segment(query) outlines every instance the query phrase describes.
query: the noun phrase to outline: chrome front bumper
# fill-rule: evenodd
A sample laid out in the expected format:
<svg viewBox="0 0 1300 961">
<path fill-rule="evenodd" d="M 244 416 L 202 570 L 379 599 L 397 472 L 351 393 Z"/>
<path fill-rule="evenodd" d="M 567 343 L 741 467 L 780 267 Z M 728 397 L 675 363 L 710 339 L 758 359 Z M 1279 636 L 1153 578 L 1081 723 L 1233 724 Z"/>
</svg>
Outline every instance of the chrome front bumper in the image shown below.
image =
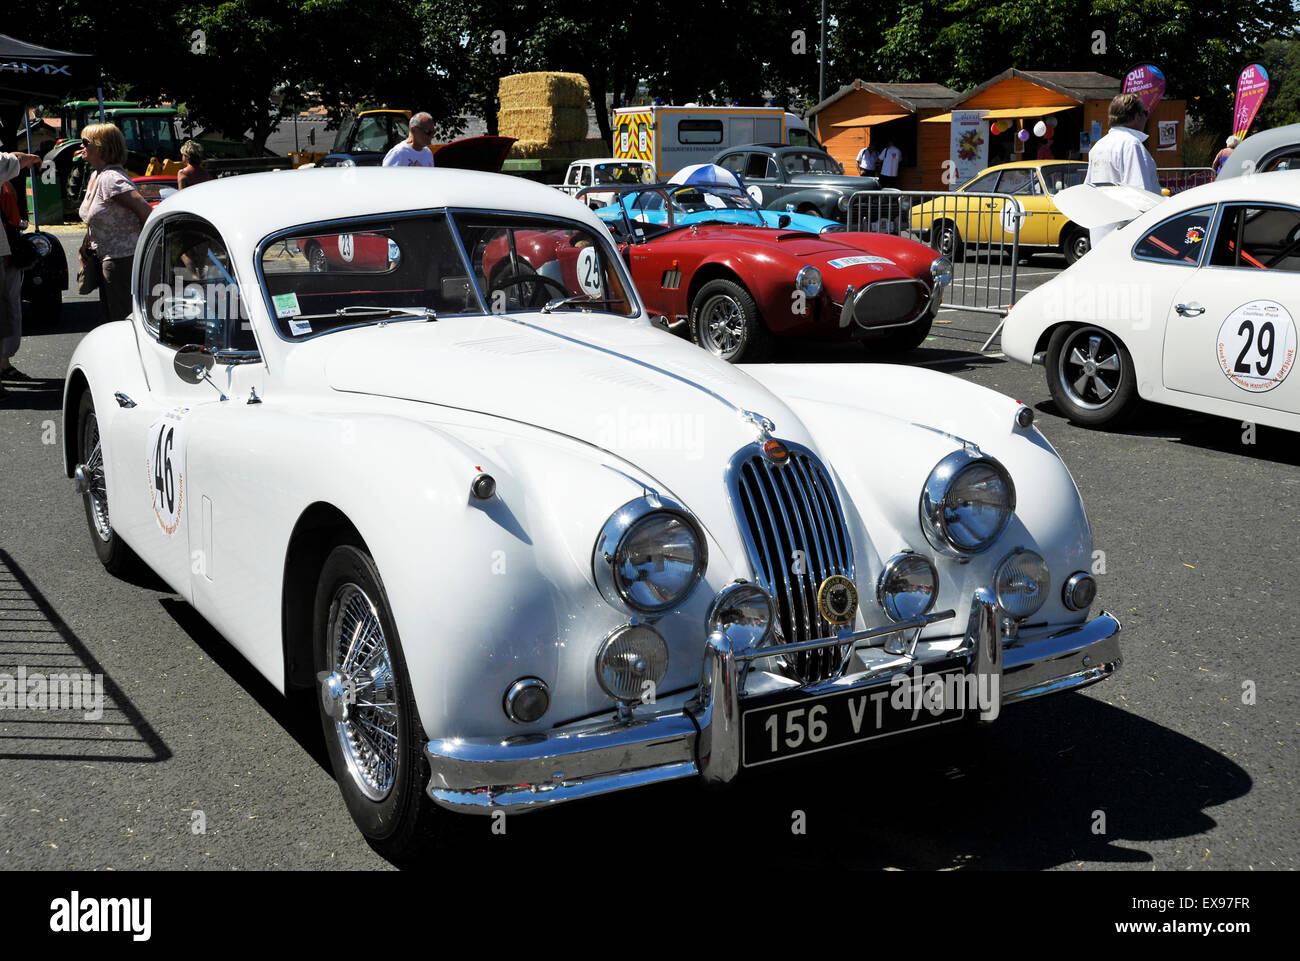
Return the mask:
<svg viewBox="0 0 1300 961">
<path fill-rule="evenodd" d="M 616 720 L 512 738 L 453 738 L 430 741 L 424 749 L 432 771 L 426 792 L 440 806 L 463 813 L 489 813 L 498 809 L 521 813 L 551 804 L 697 775 L 708 785 L 730 784 L 740 772 L 743 698 L 740 692 L 743 663 L 773 654 L 773 648 L 737 652 L 725 632 L 717 631 L 708 637 L 700 684 L 693 698 L 680 710 L 622 721 Z M 973 600 L 964 638 L 957 648 L 931 660 L 962 658 L 969 673 L 997 676 L 1000 702 L 981 706 L 980 721 L 992 722 L 1001 706 L 1086 686 L 1109 677 L 1121 665 L 1118 619 L 1105 612 L 1090 621 L 1046 637 L 1003 642 L 1000 611 L 991 592 L 981 588 Z M 906 652 L 859 673 L 790 691 L 790 699 L 879 688 L 919 663 Z M 855 644 L 882 634 L 879 630 L 836 638 L 823 644 Z"/>
</svg>

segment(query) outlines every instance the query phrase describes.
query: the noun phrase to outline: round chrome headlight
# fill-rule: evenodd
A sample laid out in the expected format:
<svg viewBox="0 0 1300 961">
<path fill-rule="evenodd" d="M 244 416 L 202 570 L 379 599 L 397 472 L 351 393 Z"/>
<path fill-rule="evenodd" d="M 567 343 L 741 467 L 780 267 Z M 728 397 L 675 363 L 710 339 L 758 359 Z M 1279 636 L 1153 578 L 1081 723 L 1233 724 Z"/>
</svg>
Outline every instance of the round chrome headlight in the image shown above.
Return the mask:
<svg viewBox="0 0 1300 961">
<path fill-rule="evenodd" d="M 939 583 L 937 571 L 933 563 L 923 555 L 910 552 L 905 552 L 896 555 L 887 562 L 877 583 L 877 599 L 888 617 L 895 622 L 907 621 L 929 611 L 936 601 Z"/>
<path fill-rule="evenodd" d="M 667 673 L 669 655 L 666 643 L 660 634 L 650 625 L 634 624 L 617 628 L 603 641 L 597 653 L 595 667 L 598 683 L 609 696 L 619 701 L 630 702 L 642 700 L 647 693 L 652 694 Z"/>
<path fill-rule="evenodd" d="M 771 635 L 774 621 L 774 606 L 768 592 L 759 585 L 751 583 L 736 583 L 724 588 L 714 599 L 707 614 L 706 623 L 707 632 L 727 631 L 738 648 L 747 649 L 757 647 Z"/>
<path fill-rule="evenodd" d="M 29 239 L 32 246 L 41 257 L 48 256 L 52 248 L 52 243 L 49 237 L 43 234 L 37 233 L 33 233 Z"/>
<path fill-rule="evenodd" d="M 841 195 L 837 202 L 838 209 L 842 211 L 846 211 L 849 203 L 849 197 L 845 195 Z"/>
<path fill-rule="evenodd" d="M 795 279 L 795 287 L 810 296 L 815 296 L 820 292 L 823 280 L 821 272 L 816 266 L 806 265 L 799 270 Z"/>
<path fill-rule="evenodd" d="M 930 271 L 932 279 L 936 285 L 942 286 L 946 287 L 952 283 L 953 264 L 949 258 L 941 256 L 935 259 L 930 266 Z"/>
<path fill-rule="evenodd" d="M 1016 619 L 1026 618 L 1038 611 L 1046 600 L 1050 589 L 1050 572 L 1044 559 L 1036 552 L 1025 550 L 1018 550 L 1003 560 L 996 571 L 994 584 L 998 604 L 1007 614 Z"/>
<path fill-rule="evenodd" d="M 694 519 L 679 506 L 665 499 L 647 496 L 629 502 L 612 515 L 598 536 L 593 554 L 593 572 L 598 589 L 610 604 L 640 614 L 663 613 L 677 606 L 687 598 L 700 579 L 707 564 L 707 551 L 703 535 Z"/>
<path fill-rule="evenodd" d="M 920 514 L 922 528 L 932 547 L 950 556 L 962 556 L 980 553 L 990 547 L 1003 532 L 1015 508 L 1015 488 L 1009 475 L 999 462 L 964 447 L 945 457 L 930 474 L 921 493 Z"/>
</svg>

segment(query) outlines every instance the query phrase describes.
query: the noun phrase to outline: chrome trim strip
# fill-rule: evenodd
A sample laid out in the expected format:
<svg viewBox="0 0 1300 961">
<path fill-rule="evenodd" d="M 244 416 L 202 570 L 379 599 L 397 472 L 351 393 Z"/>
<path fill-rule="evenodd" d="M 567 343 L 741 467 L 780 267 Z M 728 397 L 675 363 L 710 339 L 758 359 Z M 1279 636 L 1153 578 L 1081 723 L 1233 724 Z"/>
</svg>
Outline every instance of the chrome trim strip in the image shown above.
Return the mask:
<svg viewBox="0 0 1300 961">
<path fill-rule="evenodd" d="M 843 634 L 832 637 L 765 648 L 751 649 L 734 655 L 736 660 L 744 662 L 763 659 L 763 658 L 833 646 L 851 645 L 856 646 L 860 641 L 897 633 L 906 630 L 925 627 L 929 624 L 955 617 L 955 610 L 949 609 L 944 611 L 923 615 L 904 621 L 866 630 Z"/>
</svg>

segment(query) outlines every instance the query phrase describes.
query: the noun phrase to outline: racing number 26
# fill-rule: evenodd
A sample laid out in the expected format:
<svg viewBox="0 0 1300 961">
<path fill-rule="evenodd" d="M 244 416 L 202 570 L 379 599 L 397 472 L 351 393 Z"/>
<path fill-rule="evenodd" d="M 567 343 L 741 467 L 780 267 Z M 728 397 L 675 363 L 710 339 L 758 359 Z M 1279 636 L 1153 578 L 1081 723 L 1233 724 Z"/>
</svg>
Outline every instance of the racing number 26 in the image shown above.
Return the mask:
<svg viewBox="0 0 1300 961">
<path fill-rule="evenodd" d="M 171 426 L 167 426 L 159 432 L 154 458 L 154 483 L 156 491 L 166 503 L 168 514 L 175 513 L 175 486 L 170 455 L 172 450 L 175 428 Z"/>
<path fill-rule="evenodd" d="M 1257 343 L 1255 339 L 1254 323 L 1249 320 L 1243 320 L 1237 332 L 1239 336 L 1244 333 L 1246 337 L 1243 347 L 1235 362 L 1234 371 L 1241 374 L 1251 374 L 1251 365 L 1246 358 L 1254 343 L 1257 347 L 1257 351 L 1262 360 L 1255 363 L 1256 372 L 1260 376 L 1267 375 L 1272 366 L 1275 338 L 1275 331 L 1272 322 L 1265 322 L 1259 329 Z"/>
<path fill-rule="evenodd" d="M 796 749 L 804 743 L 805 737 L 810 744 L 818 743 L 825 739 L 828 732 L 825 718 L 827 711 L 826 705 L 816 704 L 807 710 L 807 722 L 805 726 L 802 719 L 805 712 L 803 708 L 793 709 L 785 715 L 785 744 L 790 749 Z M 774 754 L 779 750 L 778 738 L 779 732 L 777 715 L 771 715 L 765 723 L 764 728 L 771 736 L 770 748 Z"/>
</svg>

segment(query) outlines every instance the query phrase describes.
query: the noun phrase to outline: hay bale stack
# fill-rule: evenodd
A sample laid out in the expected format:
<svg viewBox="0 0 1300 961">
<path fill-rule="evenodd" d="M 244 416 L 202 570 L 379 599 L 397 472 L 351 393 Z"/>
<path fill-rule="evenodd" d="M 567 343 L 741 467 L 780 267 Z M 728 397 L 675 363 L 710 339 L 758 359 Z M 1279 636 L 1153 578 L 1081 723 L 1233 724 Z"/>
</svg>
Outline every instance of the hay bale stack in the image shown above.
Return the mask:
<svg viewBox="0 0 1300 961">
<path fill-rule="evenodd" d="M 589 84 L 580 73 L 534 72 L 503 77 L 499 80 L 498 95 L 501 108 L 498 115 L 498 134 L 517 138 L 514 154 L 522 157 L 541 156 L 546 149 L 585 140 L 588 127 L 587 105 L 590 98 Z"/>
<path fill-rule="evenodd" d="M 512 146 L 509 156 L 516 159 L 562 158 L 567 160 L 606 157 L 609 151 L 602 139 L 595 138 L 586 140 L 562 141 L 553 143 L 540 140 L 519 140 Z"/>
<path fill-rule="evenodd" d="M 498 114 L 498 133 L 503 136 L 511 136 L 523 141 L 534 140 L 550 143 L 567 142 L 585 139 L 588 127 L 588 116 L 585 108 L 567 107 L 554 108 L 544 107 L 503 107 Z"/>
<path fill-rule="evenodd" d="M 499 81 L 498 97 L 502 107 L 576 108 L 585 109 L 590 98 L 589 86 L 584 76 L 577 73 L 547 72 L 533 72 L 502 77 Z"/>
</svg>

